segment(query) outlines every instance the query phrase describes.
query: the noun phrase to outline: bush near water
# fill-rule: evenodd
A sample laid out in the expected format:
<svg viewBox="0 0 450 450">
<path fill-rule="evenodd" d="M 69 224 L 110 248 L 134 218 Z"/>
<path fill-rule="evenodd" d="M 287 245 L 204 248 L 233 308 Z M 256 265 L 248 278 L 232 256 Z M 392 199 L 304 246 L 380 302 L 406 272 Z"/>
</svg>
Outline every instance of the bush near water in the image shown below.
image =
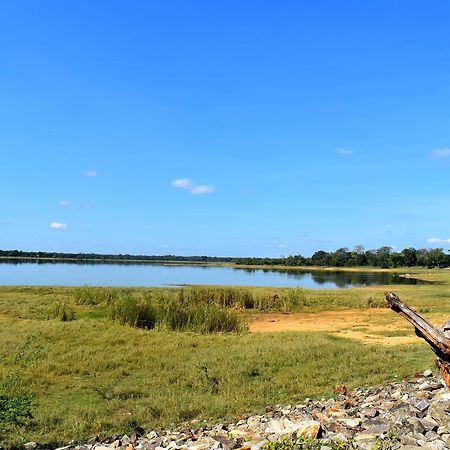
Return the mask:
<svg viewBox="0 0 450 450">
<path fill-rule="evenodd" d="M 157 327 L 172 330 L 189 330 L 207 333 L 216 332 L 237 332 L 244 331 L 247 327 L 245 319 L 240 313 L 244 310 L 260 310 L 293 311 L 302 306 L 309 305 L 303 289 L 287 289 L 273 295 L 255 295 L 250 289 L 244 288 L 218 287 L 188 287 L 176 290 L 126 289 L 104 288 L 79 288 L 74 291 L 74 297 L 77 304 L 82 305 L 106 305 L 109 309 L 110 317 L 123 325 L 151 329 Z"/>
</svg>

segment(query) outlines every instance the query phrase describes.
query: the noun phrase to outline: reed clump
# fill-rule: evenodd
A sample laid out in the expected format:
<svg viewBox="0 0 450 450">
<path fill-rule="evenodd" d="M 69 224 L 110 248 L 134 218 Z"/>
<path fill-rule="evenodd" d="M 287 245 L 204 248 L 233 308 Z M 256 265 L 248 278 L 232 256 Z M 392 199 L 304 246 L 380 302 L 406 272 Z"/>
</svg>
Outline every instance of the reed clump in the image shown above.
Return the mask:
<svg viewBox="0 0 450 450">
<path fill-rule="evenodd" d="M 130 292 L 123 292 L 122 295 L 117 295 L 110 304 L 110 317 L 123 325 L 128 325 L 134 327 L 151 329 L 155 327 L 160 320 L 158 308 L 144 296 Z"/>
<path fill-rule="evenodd" d="M 57 319 L 64 322 L 75 320 L 75 312 L 73 308 L 64 302 L 58 302 L 53 305 L 48 314 L 47 319 Z"/>
<path fill-rule="evenodd" d="M 82 306 L 100 306 L 107 307 L 110 318 L 124 325 L 151 329 L 156 327 L 172 330 L 190 330 L 204 333 L 223 332 L 240 332 L 247 329 L 247 324 L 242 314 L 245 310 L 290 312 L 302 309 L 311 305 L 304 290 L 300 288 L 280 289 L 273 293 L 268 290 L 256 290 L 245 287 L 211 287 L 207 286 L 197 287 L 193 286 L 176 289 L 143 289 L 96 287 L 82 287 L 73 289 L 73 297 L 76 304 Z"/>
<path fill-rule="evenodd" d="M 118 290 L 109 305 L 111 318 L 121 324 L 134 327 L 152 329 L 157 327 L 163 329 L 178 331 L 194 331 L 202 333 L 229 332 L 241 332 L 247 329 L 246 321 L 237 311 L 203 299 L 192 300 L 192 298 L 186 297 L 182 294 L 183 290 L 176 292 L 167 291 L 165 294 L 160 291 L 142 290 Z"/>
<path fill-rule="evenodd" d="M 78 287 L 73 289 L 72 294 L 77 305 L 84 305 L 88 306 L 101 305 L 109 305 L 113 303 L 116 299 L 125 294 L 130 290 L 117 288 L 99 287 L 89 287 L 85 286 L 83 287 Z"/>
<path fill-rule="evenodd" d="M 387 304 L 384 298 L 371 295 L 365 299 L 365 304 L 363 304 L 363 308 L 386 308 Z"/>
<path fill-rule="evenodd" d="M 247 324 L 242 316 L 237 310 L 224 307 L 214 303 L 203 302 L 191 303 L 182 296 L 173 299 L 164 305 L 161 305 L 161 323 L 170 330 L 190 330 L 204 333 L 225 332 L 241 332 L 247 330 Z"/>
<path fill-rule="evenodd" d="M 276 294 L 272 294 L 266 291 L 254 290 L 250 288 L 240 287 L 187 287 L 178 291 L 178 298 L 181 303 L 186 302 L 190 304 L 214 304 L 222 307 L 236 309 L 266 311 L 277 311 L 286 312 L 295 311 L 310 305 L 304 290 L 300 288 L 291 288 L 278 290 Z"/>
</svg>

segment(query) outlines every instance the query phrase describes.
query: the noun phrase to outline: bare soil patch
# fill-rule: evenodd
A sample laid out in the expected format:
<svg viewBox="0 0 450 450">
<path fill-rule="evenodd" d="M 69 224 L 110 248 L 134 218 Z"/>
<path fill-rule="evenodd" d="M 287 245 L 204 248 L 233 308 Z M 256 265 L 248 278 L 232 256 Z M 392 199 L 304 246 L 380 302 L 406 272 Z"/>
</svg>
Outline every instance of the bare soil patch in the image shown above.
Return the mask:
<svg viewBox="0 0 450 450">
<path fill-rule="evenodd" d="M 400 317 L 388 309 L 368 309 L 362 310 L 328 311 L 317 313 L 261 313 L 253 316 L 249 326 L 250 332 L 327 332 L 334 335 L 359 341 L 364 344 L 377 344 L 385 346 L 404 345 L 421 342 L 414 334 L 414 329 Z M 435 324 L 440 325 L 446 320 L 442 314 L 431 314 L 427 317 Z"/>
</svg>

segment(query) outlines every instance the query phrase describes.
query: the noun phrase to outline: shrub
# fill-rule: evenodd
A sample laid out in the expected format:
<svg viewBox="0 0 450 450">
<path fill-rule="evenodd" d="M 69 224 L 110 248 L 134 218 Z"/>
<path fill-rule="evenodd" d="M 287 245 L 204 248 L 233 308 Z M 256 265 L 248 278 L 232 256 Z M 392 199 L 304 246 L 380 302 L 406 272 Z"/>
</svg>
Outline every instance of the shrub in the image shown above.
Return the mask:
<svg viewBox="0 0 450 450">
<path fill-rule="evenodd" d="M 279 299 L 278 305 L 276 305 L 277 309 L 285 312 L 298 310 L 300 308 L 305 307 L 309 305 L 307 298 L 303 289 L 299 288 L 290 288 L 282 291 L 281 295 Z"/>
<path fill-rule="evenodd" d="M 110 312 L 112 319 L 117 321 L 123 325 L 129 325 L 133 327 L 152 329 L 159 322 L 157 308 L 146 298 L 137 294 L 130 292 L 125 293 L 111 304 Z"/>
<path fill-rule="evenodd" d="M 11 394 L 0 391 L 0 425 L 18 425 L 22 423 L 24 419 L 28 419 L 32 418 L 31 409 L 32 409 L 34 396 L 30 394 Z"/>
<path fill-rule="evenodd" d="M 35 395 L 29 392 L 24 374 L 27 368 L 32 365 L 34 361 L 42 351 L 42 347 L 36 344 L 36 336 L 30 335 L 21 347 L 17 350 L 11 363 L 11 367 L 8 371 L 5 381 L 0 386 L 0 448 L 2 448 L 2 439 L 12 434 L 20 434 L 18 429 L 26 424 L 27 420 L 32 419 L 32 410 L 34 406 Z"/>
<path fill-rule="evenodd" d="M 75 319 L 75 311 L 71 307 L 64 303 L 56 303 L 51 309 L 48 314 L 47 318 L 50 319 L 57 319 L 64 322 L 69 321 L 71 321 Z"/>
<path fill-rule="evenodd" d="M 363 305 L 363 307 L 370 308 L 385 308 L 388 306 L 387 305 L 386 301 L 382 298 L 376 298 L 372 296 L 369 296 L 366 300 L 365 305 Z"/>
<path fill-rule="evenodd" d="M 178 301 L 170 301 L 163 309 L 163 317 L 162 321 L 170 330 L 191 330 L 205 333 L 222 332 L 239 332 L 246 329 L 246 325 L 243 320 L 236 311 L 224 308 L 214 304 L 193 304 L 189 305 Z"/>
</svg>

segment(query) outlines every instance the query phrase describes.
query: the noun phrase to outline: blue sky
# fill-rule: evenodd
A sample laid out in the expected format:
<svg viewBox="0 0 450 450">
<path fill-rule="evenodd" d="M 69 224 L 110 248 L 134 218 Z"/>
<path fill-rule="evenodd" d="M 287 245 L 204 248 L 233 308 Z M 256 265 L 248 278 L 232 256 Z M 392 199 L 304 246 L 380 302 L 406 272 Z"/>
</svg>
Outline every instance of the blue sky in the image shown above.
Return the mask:
<svg viewBox="0 0 450 450">
<path fill-rule="evenodd" d="M 447 0 L 366 2 L 343 0 L 223 1 L 38 1 L 3 1 L 0 6 L 0 157 L 1 177 L 0 214 L 0 249 L 153 254 L 257 256 L 308 255 L 318 249 L 333 250 L 340 247 L 444 247 L 450 247 L 450 27 L 450 4 Z"/>
</svg>

